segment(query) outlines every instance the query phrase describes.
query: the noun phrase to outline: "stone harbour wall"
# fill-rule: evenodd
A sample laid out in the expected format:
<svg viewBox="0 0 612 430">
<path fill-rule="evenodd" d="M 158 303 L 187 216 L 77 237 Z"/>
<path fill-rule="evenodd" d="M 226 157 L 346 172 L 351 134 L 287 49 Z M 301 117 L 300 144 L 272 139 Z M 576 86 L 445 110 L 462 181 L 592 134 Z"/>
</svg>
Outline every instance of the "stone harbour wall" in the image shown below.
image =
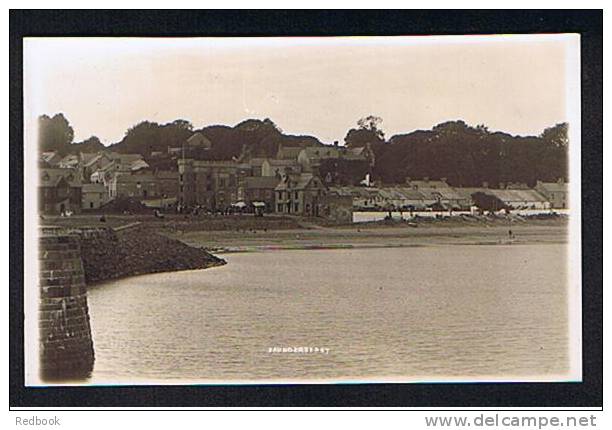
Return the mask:
<svg viewBox="0 0 612 430">
<path fill-rule="evenodd" d="M 117 231 L 111 228 L 91 228 L 69 229 L 54 227 L 42 227 L 39 241 L 40 283 L 39 316 L 40 376 L 42 380 L 78 380 L 88 378 L 94 368 L 94 347 L 92 339 L 87 297 L 87 284 L 129 276 L 158 272 L 205 268 L 222 265 L 226 262 L 201 249 L 197 249 L 143 228 L 137 226 Z"/>
<path fill-rule="evenodd" d="M 78 236 L 64 233 L 60 231 L 43 231 L 39 241 L 40 281 L 39 316 L 40 376 L 42 380 L 65 379 L 86 379 L 93 369 L 94 352 L 91 334 L 85 279 L 81 257 L 80 240 Z"/>
</svg>

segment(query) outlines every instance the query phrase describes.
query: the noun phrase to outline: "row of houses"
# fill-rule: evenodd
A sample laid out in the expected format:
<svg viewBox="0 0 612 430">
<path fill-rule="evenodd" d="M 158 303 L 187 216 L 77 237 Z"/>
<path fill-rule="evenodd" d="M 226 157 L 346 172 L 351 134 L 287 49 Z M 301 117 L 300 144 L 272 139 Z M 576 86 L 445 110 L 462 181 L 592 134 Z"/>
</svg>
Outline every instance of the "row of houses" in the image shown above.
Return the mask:
<svg viewBox="0 0 612 430">
<path fill-rule="evenodd" d="M 178 206 L 183 207 L 198 206 L 212 211 L 224 209 L 238 202 L 252 207 L 254 203 L 270 212 L 289 213 L 310 216 L 328 211 L 331 200 L 346 201 L 328 190 L 321 182 L 319 171 L 322 162 L 327 159 L 341 159 L 374 163 L 374 154 L 369 145 L 359 148 L 345 148 L 336 144 L 323 146 L 280 146 L 274 157 L 251 157 L 245 149 L 239 158 L 232 160 L 216 161 L 185 157 L 177 159 L 179 178 L 179 191 Z M 316 195 L 316 199 L 311 199 L 310 194 Z"/>
<path fill-rule="evenodd" d="M 166 204 L 174 204 L 180 209 L 196 206 L 211 211 L 222 211 L 237 204 L 251 205 L 255 204 L 267 212 L 278 211 L 276 187 L 299 188 L 306 184 L 308 189 L 318 180 L 318 168 L 323 160 L 331 158 L 343 158 L 349 160 L 373 160 L 373 153 L 369 147 L 350 149 L 334 145 L 311 147 L 298 146 L 292 147 L 280 146 L 274 157 L 251 157 L 246 150 L 238 159 L 218 161 L 202 159 L 201 155 L 211 148 L 211 142 L 199 133 L 195 133 L 179 148 L 168 148 L 174 160 L 175 170 L 161 170 L 150 166 L 141 154 L 122 154 L 107 150 L 96 153 L 71 154 L 63 157 L 54 152 L 42 153 L 40 161 L 40 209 L 42 213 L 79 212 L 83 210 L 95 210 L 114 199 L 125 197 L 135 198 L 149 205 L 151 201 L 162 201 Z M 303 195 L 304 191 L 295 189 L 292 195 L 298 195 L 299 202 L 292 202 L 281 211 L 304 214 L 329 212 L 329 203 L 324 211 L 321 202 L 305 202 Z M 149 159 L 152 163 L 160 154 L 151 154 Z"/>
<path fill-rule="evenodd" d="M 229 207 L 239 205 L 244 207 L 259 208 L 266 212 L 292 215 L 326 217 L 341 222 L 349 222 L 352 218 L 352 199 L 341 196 L 325 186 L 318 175 L 305 171 L 294 165 L 282 164 L 283 170 L 269 171 L 269 166 L 274 165 L 276 160 L 264 160 L 263 169 L 256 169 L 260 164 L 239 163 L 223 161 L 179 160 L 179 208 L 196 206 L 211 211 L 224 210 Z"/>
<path fill-rule="evenodd" d="M 158 202 L 175 206 L 179 210 L 197 207 L 211 211 L 223 211 L 233 207 L 256 207 L 261 211 L 304 216 L 320 216 L 346 218 L 355 210 L 387 210 L 391 209 L 420 210 L 454 210 L 469 209 L 474 203 L 473 194 L 482 193 L 496 197 L 509 207 L 517 209 L 567 208 L 567 184 L 562 182 L 551 183 L 539 182 L 533 190 L 519 184 L 508 184 L 495 189 L 485 186 L 478 188 L 463 188 L 451 187 L 444 178 L 433 180 L 426 178 L 415 180 L 408 178 L 404 184 L 389 186 L 367 186 L 335 187 L 320 178 L 319 168 L 326 159 L 341 159 L 374 163 L 374 154 L 369 145 L 358 148 L 347 148 L 336 145 L 280 147 L 274 157 L 252 157 L 244 147 L 241 155 L 232 160 L 211 160 L 198 156 L 211 150 L 211 142 L 200 133 L 195 133 L 179 148 L 171 148 L 173 164 L 162 169 L 153 167 L 156 155 L 152 153 L 147 162 L 141 154 L 122 154 L 107 150 L 96 153 L 82 153 L 61 157 L 54 153 L 43 153 L 40 162 L 40 210 L 44 213 L 78 212 L 82 210 L 95 210 L 114 199 L 125 197 L 137 199 L 150 206 Z"/>
<path fill-rule="evenodd" d="M 39 208 L 41 213 L 58 214 L 69 212 L 76 213 L 85 210 L 95 210 L 118 197 L 129 197 L 141 200 L 165 198 L 177 200 L 178 194 L 178 171 L 152 169 L 141 154 L 122 154 L 111 151 L 101 151 L 96 153 L 88 153 L 70 154 L 64 157 L 59 157 L 53 152 L 43 153 L 40 158 L 39 167 Z"/>
<path fill-rule="evenodd" d="M 490 188 L 485 183 L 483 187 L 451 187 L 444 178 L 440 180 L 430 180 L 426 178 L 422 180 L 407 180 L 406 184 L 383 187 L 338 187 L 334 189 L 338 194 L 351 197 L 353 202 L 353 209 L 358 211 L 379 210 L 468 210 L 476 204 L 474 196 L 479 193 L 497 198 L 506 206 L 515 209 L 534 209 L 538 210 L 553 209 L 564 209 L 568 207 L 568 184 L 561 180 L 554 182 L 546 182 L 538 181 L 536 187 L 532 189 L 523 184 L 511 184 L 497 188 Z"/>
</svg>

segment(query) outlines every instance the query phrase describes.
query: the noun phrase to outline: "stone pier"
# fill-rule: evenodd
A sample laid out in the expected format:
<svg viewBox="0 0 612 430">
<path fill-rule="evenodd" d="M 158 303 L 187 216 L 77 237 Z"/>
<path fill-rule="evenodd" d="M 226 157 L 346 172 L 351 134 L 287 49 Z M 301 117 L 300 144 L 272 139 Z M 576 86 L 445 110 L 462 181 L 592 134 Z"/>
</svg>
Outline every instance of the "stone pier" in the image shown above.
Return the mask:
<svg viewBox="0 0 612 430">
<path fill-rule="evenodd" d="M 94 351 L 91 332 L 86 289 L 79 236 L 56 228 L 42 228 L 39 243 L 40 280 L 39 317 L 40 377 L 44 380 L 86 379 L 92 373 L 94 361 Z"/>
</svg>

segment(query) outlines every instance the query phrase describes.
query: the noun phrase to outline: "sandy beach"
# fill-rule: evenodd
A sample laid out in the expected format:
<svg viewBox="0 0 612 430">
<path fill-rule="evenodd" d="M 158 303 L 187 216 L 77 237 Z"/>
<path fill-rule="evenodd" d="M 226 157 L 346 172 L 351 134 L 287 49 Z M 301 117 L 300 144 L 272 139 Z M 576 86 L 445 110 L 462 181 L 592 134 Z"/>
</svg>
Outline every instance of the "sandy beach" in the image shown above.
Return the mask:
<svg viewBox="0 0 612 430">
<path fill-rule="evenodd" d="M 191 218 L 172 215 L 161 220 L 151 216 L 126 215 L 108 216 L 103 224 L 96 215 L 66 218 L 47 218 L 43 224 L 77 228 L 84 226 L 115 227 L 139 223 L 141 231 L 149 230 L 181 241 L 196 248 L 203 248 L 215 253 L 260 251 L 280 249 L 302 249 L 368 247 L 406 247 L 411 246 L 467 244 L 482 245 L 543 243 L 567 243 L 567 217 L 563 216 L 539 219 L 489 218 L 478 220 L 466 220 L 458 217 L 441 219 L 422 219 L 416 222 L 397 221 L 362 223 L 338 226 L 316 224 L 307 219 L 271 216 L 259 218 L 248 216 L 207 217 Z"/>
<path fill-rule="evenodd" d="M 565 219 L 545 222 L 533 221 L 516 224 L 508 224 L 503 222 L 468 225 L 451 222 L 441 222 L 422 224 L 411 226 L 406 223 L 395 223 L 388 225 L 355 225 L 344 227 L 326 227 L 313 225 L 308 228 L 276 230 L 215 231 L 168 231 L 164 233 L 195 247 L 204 247 L 214 253 L 262 251 L 280 249 L 293 249 L 391 247 L 400 247 L 434 245 L 463 245 L 468 244 L 481 245 L 547 243 L 567 243 L 567 227 Z M 512 237 L 508 234 L 511 229 Z"/>
</svg>

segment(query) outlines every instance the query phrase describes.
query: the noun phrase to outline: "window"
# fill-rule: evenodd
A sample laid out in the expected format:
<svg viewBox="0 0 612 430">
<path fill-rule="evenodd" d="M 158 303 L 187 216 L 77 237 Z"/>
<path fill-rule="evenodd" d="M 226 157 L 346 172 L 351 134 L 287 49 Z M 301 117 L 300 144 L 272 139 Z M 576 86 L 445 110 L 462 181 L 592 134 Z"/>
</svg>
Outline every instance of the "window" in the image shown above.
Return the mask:
<svg viewBox="0 0 612 430">
<path fill-rule="evenodd" d="M 295 203 L 294 206 L 294 212 L 299 212 L 299 203 Z"/>
<path fill-rule="evenodd" d="M 90 202 L 90 208 L 93 208 L 94 207 L 94 203 L 92 202 Z"/>
<path fill-rule="evenodd" d="M 297 199 L 298 199 L 298 194 L 297 190 L 294 194 L 294 198 Z"/>
</svg>

